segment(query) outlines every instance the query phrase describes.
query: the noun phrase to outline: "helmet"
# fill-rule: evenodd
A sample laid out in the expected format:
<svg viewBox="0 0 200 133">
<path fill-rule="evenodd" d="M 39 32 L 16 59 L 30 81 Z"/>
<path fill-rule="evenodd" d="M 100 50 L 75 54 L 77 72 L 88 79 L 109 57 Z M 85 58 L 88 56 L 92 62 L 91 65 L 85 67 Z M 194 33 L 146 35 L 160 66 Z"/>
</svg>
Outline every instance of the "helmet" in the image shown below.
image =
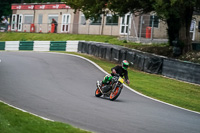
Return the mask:
<svg viewBox="0 0 200 133">
<path fill-rule="evenodd" d="M 127 70 L 127 69 L 129 65 L 128 61 L 124 60 L 122 62 L 122 68 L 126 70 Z"/>
</svg>

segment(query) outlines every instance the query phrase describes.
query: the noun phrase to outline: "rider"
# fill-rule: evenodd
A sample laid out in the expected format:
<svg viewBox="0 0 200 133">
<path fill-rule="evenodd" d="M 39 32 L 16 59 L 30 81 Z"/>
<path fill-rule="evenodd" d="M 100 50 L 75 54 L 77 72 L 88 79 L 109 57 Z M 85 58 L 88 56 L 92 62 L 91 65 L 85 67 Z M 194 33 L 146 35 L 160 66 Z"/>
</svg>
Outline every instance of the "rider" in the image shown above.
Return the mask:
<svg viewBox="0 0 200 133">
<path fill-rule="evenodd" d="M 125 80 L 128 85 L 130 84 L 130 82 L 128 78 L 128 73 L 127 69 L 129 65 L 128 61 L 124 60 L 123 60 L 121 65 L 118 65 L 112 68 L 111 70 L 112 72 L 110 77 L 110 75 L 106 75 L 104 78 L 103 82 L 102 80 L 102 85 L 100 86 L 104 86 L 105 84 L 109 84 L 112 79 L 112 76 L 116 75 L 114 74 L 118 74 L 122 77 L 125 77 Z"/>
</svg>

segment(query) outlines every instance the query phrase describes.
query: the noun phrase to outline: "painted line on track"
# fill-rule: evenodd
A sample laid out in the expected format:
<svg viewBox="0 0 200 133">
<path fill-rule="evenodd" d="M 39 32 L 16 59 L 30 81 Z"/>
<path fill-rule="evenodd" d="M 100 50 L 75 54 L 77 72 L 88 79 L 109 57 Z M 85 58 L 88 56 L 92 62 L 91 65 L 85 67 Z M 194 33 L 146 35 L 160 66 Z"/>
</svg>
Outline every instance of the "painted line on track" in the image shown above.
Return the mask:
<svg viewBox="0 0 200 133">
<path fill-rule="evenodd" d="M 176 108 L 191 112 L 195 113 L 200 115 L 200 112 L 194 111 L 180 107 L 172 104 L 161 101 L 150 97 L 145 95 L 141 93 L 136 91 L 125 84 L 123 85 L 131 91 L 139 95 L 152 100 L 158 102 L 171 106 Z M 70 54 L 66 53 L 58 53 L 61 54 L 65 54 L 81 58 L 91 63 L 104 73 L 106 74 L 110 74 L 108 73 L 104 70 L 98 65 L 92 61 L 84 57 L 77 55 Z"/>
<path fill-rule="evenodd" d="M 27 111 L 23 109 L 17 107 L 7 103 L 1 100 L 0 101 L 1 102 L 9 106 L 21 111 L 32 115 L 35 116 L 42 118 L 44 120 L 46 120 L 54 122 L 54 120 L 41 116 Z"/>
<path fill-rule="evenodd" d="M 136 91 L 128 86 L 124 84 L 124 86 L 130 90 L 131 91 L 139 95 L 152 100 L 158 102 L 174 107 L 180 109 L 194 113 L 199 114 L 200 116 L 200 112 L 198 112 L 187 109 L 174 105 L 158 100 L 147 96 L 143 94 Z M 65 53 L 61 53 L 47 52 L 37 52 L 40 53 L 44 53 L 57 54 L 68 55 L 80 58 L 85 60 L 91 63 L 92 64 L 104 73 L 107 74 L 109 74 L 98 65 L 92 61 L 84 57 L 77 55 Z M 42 118 L 42 119 L 54 122 L 54 120 L 38 115 L 34 113 L 32 113 L 20 108 L 7 103 L 1 100 L 0 101 L 1 102 L 9 106 L 19 110 L 26 113 Z M 25 51 L 20 51 L 23 52 L 27 52 Z"/>
</svg>

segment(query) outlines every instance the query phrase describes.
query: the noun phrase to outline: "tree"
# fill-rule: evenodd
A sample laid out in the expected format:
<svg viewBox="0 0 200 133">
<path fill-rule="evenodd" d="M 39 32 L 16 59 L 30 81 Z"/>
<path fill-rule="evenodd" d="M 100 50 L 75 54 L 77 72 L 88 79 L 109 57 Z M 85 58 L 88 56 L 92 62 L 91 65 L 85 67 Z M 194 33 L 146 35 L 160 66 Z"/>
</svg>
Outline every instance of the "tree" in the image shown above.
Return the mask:
<svg viewBox="0 0 200 133">
<path fill-rule="evenodd" d="M 159 17 L 164 19 L 165 20 L 166 20 L 168 27 L 167 32 L 168 30 L 168 35 L 170 44 L 172 44 L 172 41 L 176 39 L 177 41 L 178 39 L 178 43 L 177 45 L 182 48 L 182 52 L 185 53 L 192 50 L 191 42 L 190 31 L 191 22 L 193 18 L 193 13 L 195 12 L 199 12 L 200 5 L 200 1 L 198 0 L 189 0 L 191 1 L 183 0 L 156 0 L 156 2 L 154 6 L 154 9 L 157 13 Z"/>
<path fill-rule="evenodd" d="M 102 14 L 106 14 L 105 9 L 106 9 L 106 5 L 105 4 L 107 0 L 66 0 L 66 4 L 73 8 L 74 10 L 75 8 L 75 11 L 79 10 L 83 12 L 87 20 L 88 19 L 91 17 L 96 18 L 97 18 Z"/>
<path fill-rule="evenodd" d="M 17 3 L 17 0 L 8 0 L 4 1 L 6 0 L 1 0 L 0 3 L 0 8 L 1 6 L 0 11 L 0 17 L 3 16 L 9 16 L 11 13 L 11 3 Z"/>
<path fill-rule="evenodd" d="M 66 2 L 66 4 L 71 6 L 75 11 L 79 10 L 82 11 L 87 19 L 91 17 L 95 17 L 101 14 L 107 14 L 108 12 L 107 8 L 109 11 L 114 12 L 119 15 L 121 16 L 129 12 L 135 13 L 136 12 L 147 12 L 152 11 L 152 7 L 147 5 L 150 3 L 153 3 L 153 1 L 151 2 L 150 0 L 147 4 L 146 0 L 143 1 L 143 2 L 136 0 L 128 0 L 124 1 L 120 0 L 62 0 Z M 143 4 L 145 8 L 141 8 L 141 7 Z"/>
<path fill-rule="evenodd" d="M 66 3 L 76 10 L 81 10 L 86 16 L 87 19 L 91 16 L 95 16 L 100 14 L 104 14 L 107 12 L 105 12 L 107 8 L 111 11 L 112 11 L 121 15 L 125 14 L 129 12 L 136 13 L 145 13 L 149 12 L 154 11 L 156 12 L 158 17 L 166 22 L 168 26 L 167 33 L 168 31 L 168 36 L 170 45 L 172 45 L 173 40 L 178 40 L 178 46 L 182 48 L 182 52 L 185 53 L 192 50 L 191 46 L 190 29 L 192 18 L 194 11 L 199 11 L 200 7 L 200 1 L 198 0 L 189 0 L 191 1 L 185 0 L 123 0 L 125 1 L 119 0 L 66 0 Z"/>
</svg>

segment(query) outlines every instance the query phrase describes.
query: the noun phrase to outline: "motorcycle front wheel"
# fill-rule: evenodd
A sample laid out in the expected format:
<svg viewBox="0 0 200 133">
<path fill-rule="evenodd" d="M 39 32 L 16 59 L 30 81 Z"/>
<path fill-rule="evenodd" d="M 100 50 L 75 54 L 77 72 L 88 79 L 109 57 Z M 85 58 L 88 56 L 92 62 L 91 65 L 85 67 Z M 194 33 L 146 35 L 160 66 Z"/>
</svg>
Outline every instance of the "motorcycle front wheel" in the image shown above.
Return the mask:
<svg viewBox="0 0 200 133">
<path fill-rule="evenodd" d="M 102 94 L 100 90 L 99 89 L 98 87 L 95 92 L 95 96 L 98 97 L 100 97 Z"/>
<path fill-rule="evenodd" d="M 110 96 L 110 100 L 113 101 L 119 96 L 121 92 L 121 88 L 119 87 L 117 87 L 114 92 L 111 92 Z"/>
</svg>

